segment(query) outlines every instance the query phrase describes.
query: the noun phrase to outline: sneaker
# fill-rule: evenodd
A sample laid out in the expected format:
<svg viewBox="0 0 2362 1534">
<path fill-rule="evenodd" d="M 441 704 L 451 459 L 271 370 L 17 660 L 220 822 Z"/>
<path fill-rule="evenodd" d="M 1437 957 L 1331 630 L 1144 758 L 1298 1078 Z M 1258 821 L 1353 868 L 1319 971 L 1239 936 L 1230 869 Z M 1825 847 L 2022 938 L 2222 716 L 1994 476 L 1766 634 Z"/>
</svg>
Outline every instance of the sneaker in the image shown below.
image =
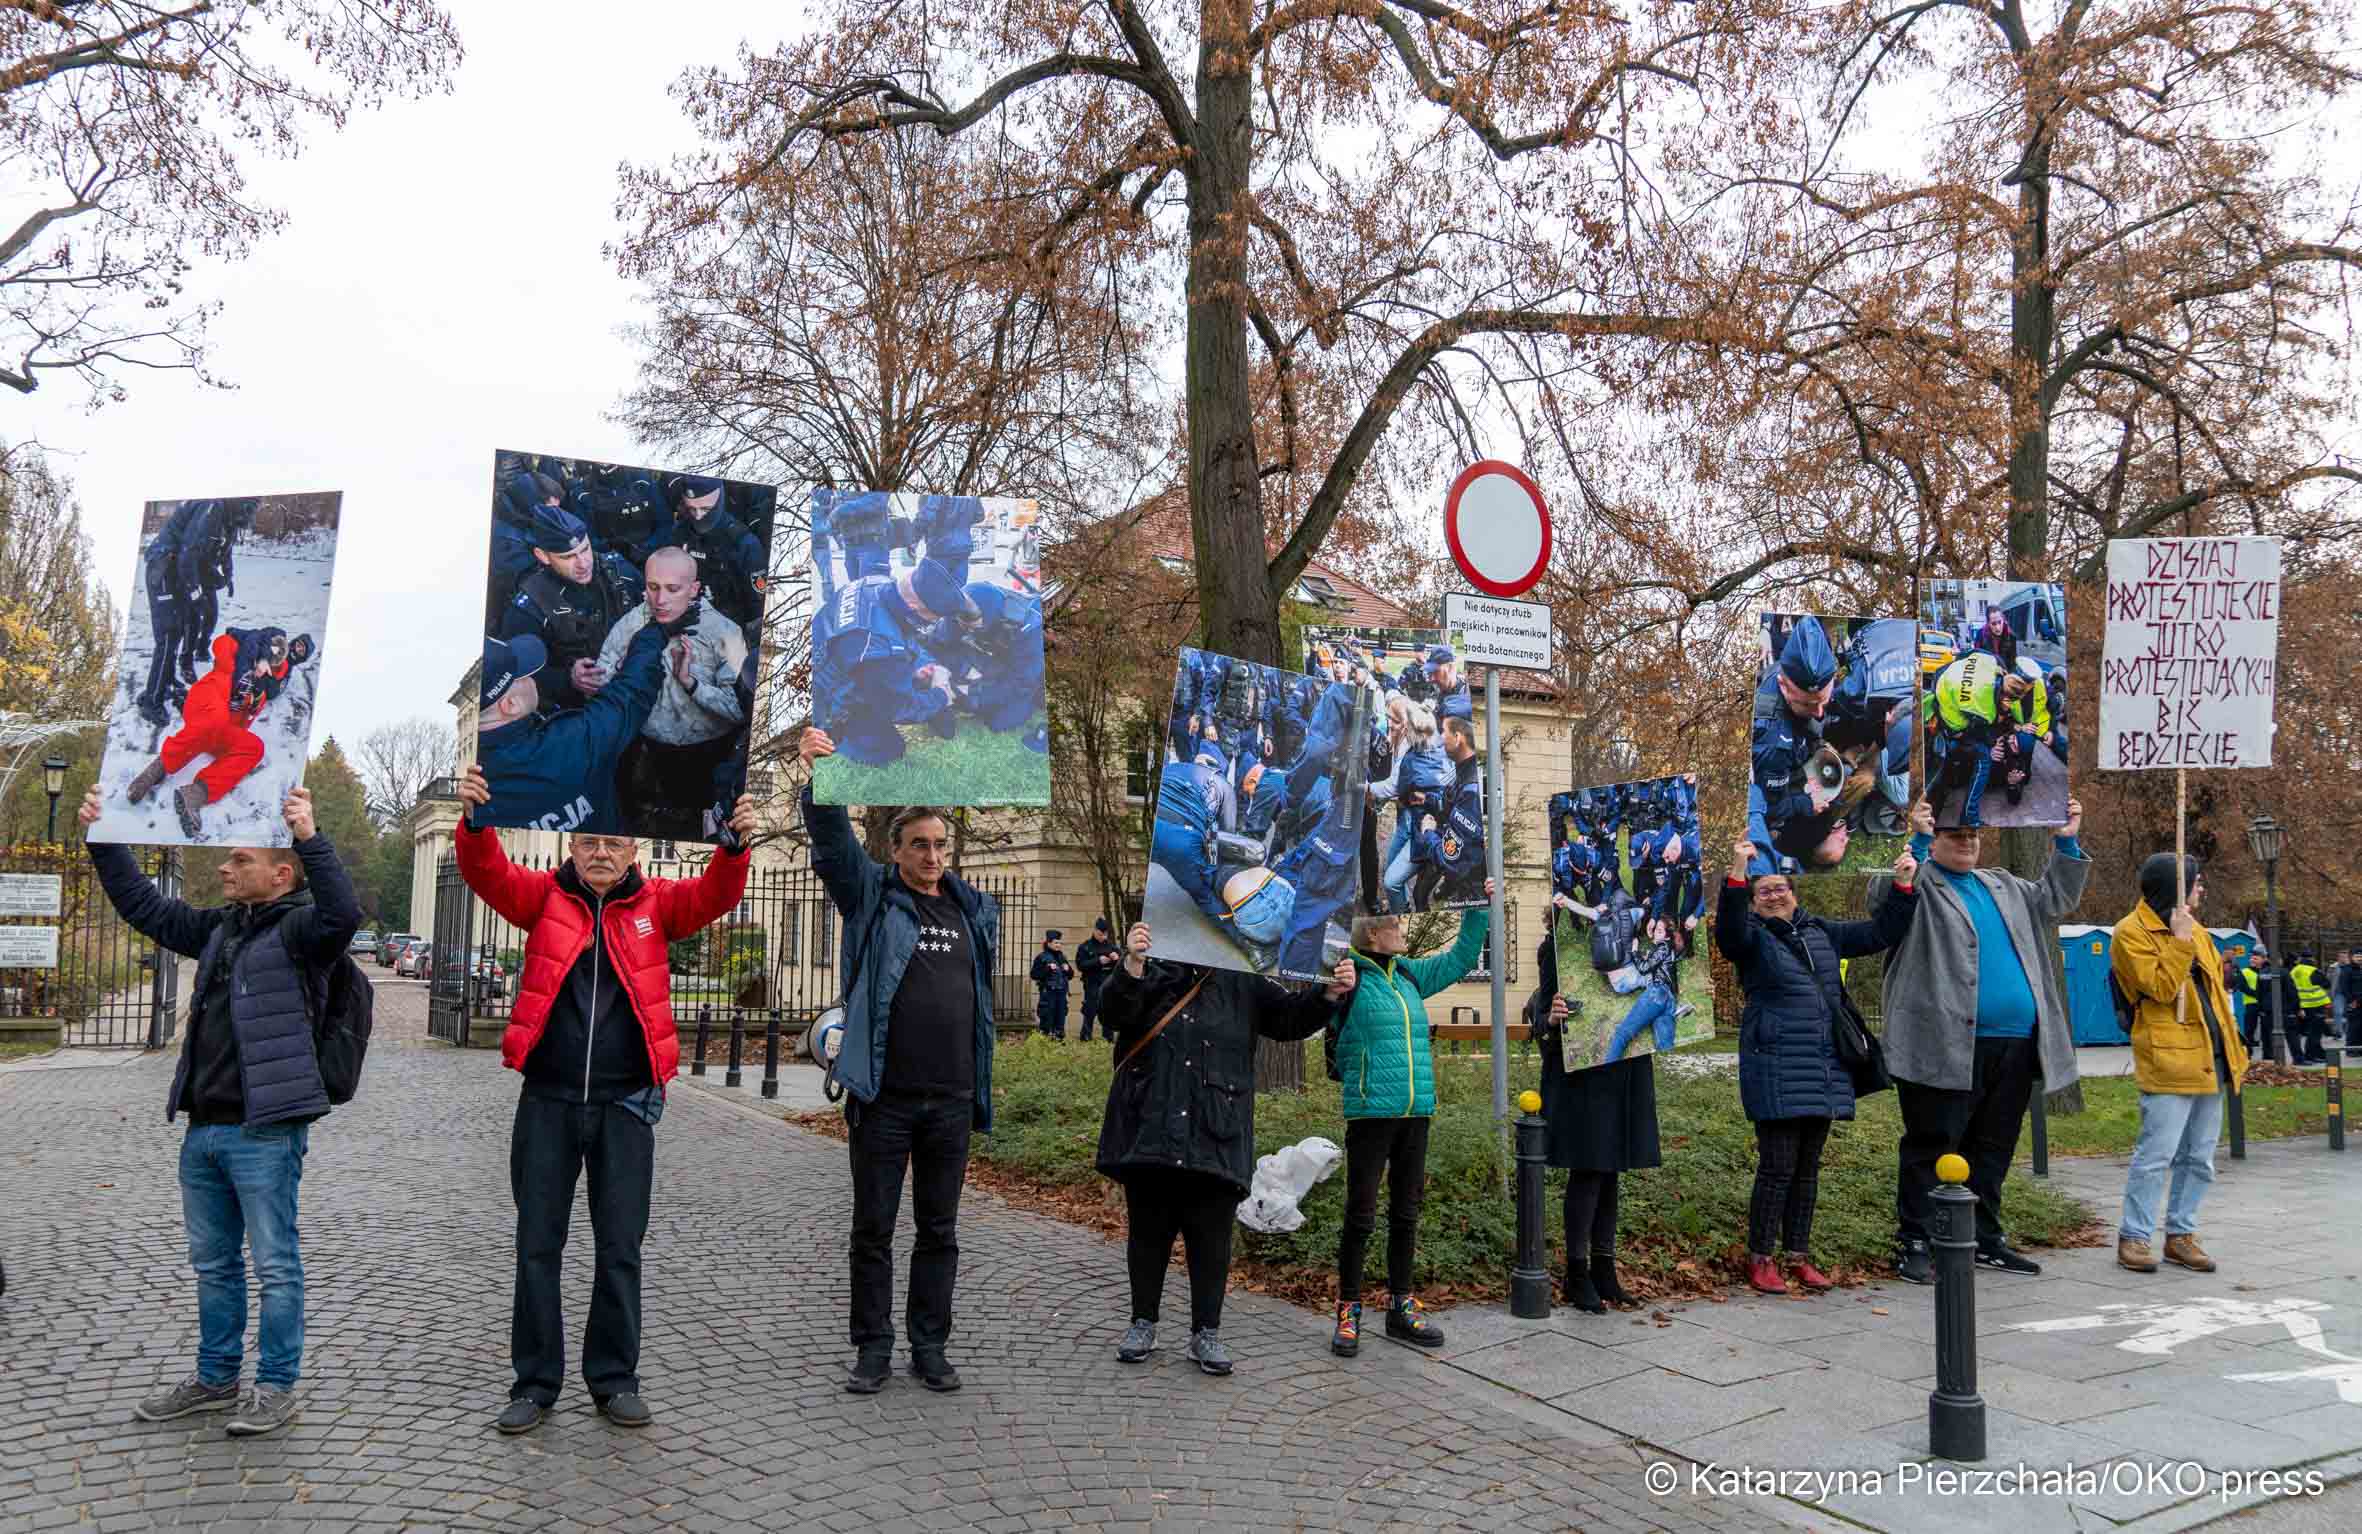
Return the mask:
<svg viewBox="0 0 2362 1534">
<path fill-rule="evenodd" d="M 2163 1254 L 2165 1260 L 2197 1272 L 2214 1272 L 2218 1264 L 2201 1247 L 2194 1233 L 2168 1235 L 2164 1244 Z"/>
<path fill-rule="evenodd" d="M 1759 1293 L 1784 1296 L 1790 1292 L 1773 1259 L 1767 1255 L 1750 1254 L 1748 1258 L 1748 1280 L 1750 1287 Z"/>
<path fill-rule="evenodd" d="M 2042 1272 L 2040 1265 L 2012 1248 L 2002 1241 L 1979 1245 L 1975 1259 L 1977 1266 L 2020 1275 L 2035 1276 Z"/>
<path fill-rule="evenodd" d="M 845 1388 L 849 1394 L 875 1394 L 883 1390 L 891 1373 L 889 1349 L 863 1349 L 848 1372 Z"/>
<path fill-rule="evenodd" d="M 1119 1361 L 1133 1363 L 1144 1362 L 1155 1347 L 1156 1321 L 1135 1317 L 1120 1342 L 1117 1353 Z"/>
<path fill-rule="evenodd" d="M 596 1401 L 597 1408 L 602 1415 L 619 1427 L 636 1428 L 647 1426 L 652 1420 L 652 1412 L 641 1396 L 634 1392 L 618 1392 Z"/>
<path fill-rule="evenodd" d="M 494 1425 L 499 1433 L 509 1436 L 521 1435 L 539 1426 L 545 1415 L 545 1410 L 539 1403 L 529 1398 L 519 1397 L 511 1399 L 496 1418 Z"/>
<path fill-rule="evenodd" d="M 1335 1327 L 1330 1350 L 1335 1356 L 1348 1358 L 1357 1356 L 1361 1305 L 1359 1301 L 1339 1302 L 1335 1309 Z"/>
<path fill-rule="evenodd" d="M 1899 1276 L 1906 1281 L 1919 1285 L 1933 1285 L 1935 1281 L 1931 1246 L 1924 1238 L 1905 1238 L 1899 1245 L 1896 1261 Z"/>
<path fill-rule="evenodd" d="M 224 1428 L 230 1436 L 262 1436 L 278 1431 L 297 1416 L 293 1389 L 257 1384 L 242 1400 Z"/>
<path fill-rule="evenodd" d="M 918 1378 L 927 1389 L 940 1393 L 956 1392 L 961 1388 L 962 1382 L 956 1370 L 949 1362 L 943 1351 L 933 1349 L 922 1352 L 913 1352 L 908 1369 L 912 1376 Z"/>
<path fill-rule="evenodd" d="M 240 1403 L 239 1384 L 235 1381 L 212 1386 L 193 1374 L 178 1384 L 150 1395 L 138 1403 L 133 1409 L 135 1417 L 148 1422 L 161 1422 L 200 1412 L 231 1410 Z"/>
<path fill-rule="evenodd" d="M 2120 1266 L 2132 1271 L 2142 1273 L 2156 1273 L 2160 1265 L 2149 1243 L 2120 1235 L 2117 1247 L 2117 1261 Z"/>
<path fill-rule="evenodd" d="M 1217 1329 L 1208 1327 L 1193 1331 L 1185 1354 L 1209 1375 L 1226 1376 L 1232 1372 L 1233 1361 L 1218 1337 Z"/>
<path fill-rule="evenodd" d="M 1805 1289 L 1816 1292 L 1826 1291 L 1834 1287 L 1834 1280 L 1817 1268 L 1807 1257 L 1792 1257 L 1791 1264 L 1796 1281 Z"/>
<path fill-rule="evenodd" d="M 1385 1332 L 1388 1337 L 1423 1347 L 1439 1347 L 1445 1342 L 1443 1330 L 1429 1319 L 1414 1296 L 1405 1296 L 1390 1302 L 1385 1319 Z"/>
</svg>

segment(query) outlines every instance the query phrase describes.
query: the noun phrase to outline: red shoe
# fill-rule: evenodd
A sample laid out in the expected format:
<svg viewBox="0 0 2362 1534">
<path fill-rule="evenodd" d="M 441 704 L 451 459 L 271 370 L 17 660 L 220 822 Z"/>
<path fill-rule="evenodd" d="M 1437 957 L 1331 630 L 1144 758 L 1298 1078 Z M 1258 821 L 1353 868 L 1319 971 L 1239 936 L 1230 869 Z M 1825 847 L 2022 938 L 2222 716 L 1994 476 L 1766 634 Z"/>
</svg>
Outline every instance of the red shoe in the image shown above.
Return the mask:
<svg viewBox="0 0 2362 1534">
<path fill-rule="evenodd" d="M 1799 1257 L 1792 1260 L 1792 1269 L 1797 1282 L 1806 1289 L 1815 1292 L 1826 1291 L 1834 1286 L 1834 1281 L 1811 1263 L 1808 1259 Z"/>
<path fill-rule="evenodd" d="M 1784 1296 L 1790 1292 L 1775 1263 L 1771 1257 L 1750 1254 L 1748 1261 L 1748 1280 L 1752 1288 L 1761 1293 Z"/>
</svg>

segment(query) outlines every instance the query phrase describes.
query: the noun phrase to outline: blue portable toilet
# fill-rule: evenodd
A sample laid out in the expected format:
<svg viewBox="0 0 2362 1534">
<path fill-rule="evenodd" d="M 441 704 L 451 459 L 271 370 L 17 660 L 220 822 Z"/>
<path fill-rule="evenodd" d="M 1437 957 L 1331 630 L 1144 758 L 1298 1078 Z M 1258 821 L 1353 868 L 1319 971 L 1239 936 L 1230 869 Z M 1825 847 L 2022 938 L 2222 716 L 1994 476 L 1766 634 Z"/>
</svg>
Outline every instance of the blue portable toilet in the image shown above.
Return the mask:
<svg viewBox="0 0 2362 1534">
<path fill-rule="evenodd" d="M 2073 1038 L 2077 1045 L 2124 1045 L 2131 1040 L 2118 1026 L 2108 992 L 2112 927 L 2073 925 L 2059 928 Z M 2243 930 L 2209 928 L 2219 953 L 2243 963 L 2256 940 Z M 2236 1026 L 2244 1027 L 2244 1008 L 2235 987 L 2231 994 Z"/>
</svg>

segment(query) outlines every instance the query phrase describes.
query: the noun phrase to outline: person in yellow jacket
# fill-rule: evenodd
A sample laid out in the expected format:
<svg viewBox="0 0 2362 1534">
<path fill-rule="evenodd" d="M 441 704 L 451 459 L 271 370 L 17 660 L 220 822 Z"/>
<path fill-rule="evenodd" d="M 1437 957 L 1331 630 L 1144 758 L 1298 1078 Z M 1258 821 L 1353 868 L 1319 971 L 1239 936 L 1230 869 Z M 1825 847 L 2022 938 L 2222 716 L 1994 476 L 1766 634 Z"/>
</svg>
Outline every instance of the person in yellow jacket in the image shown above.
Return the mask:
<svg viewBox="0 0 2362 1534">
<path fill-rule="evenodd" d="M 1932 783 L 1927 797 L 1940 825 L 1980 827 L 1983 796 L 1994 767 L 2006 759 L 2008 744 L 2002 736 L 2014 726 L 2014 709 L 2039 689 L 2024 676 L 2005 669 L 1997 655 L 1974 650 L 1947 665 L 1934 680 L 1930 750 Z M 1954 787 L 1965 787 L 1965 795 L 1956 821 L 1944 821 L 1945 803 Z"/>
<path fill-rule="evenodd" d="M 2157 1226 L 2159 1195 L 2165 1193 L 2163 1259 L 2196 1271 L 2213 1272 L 2217 1265 L 2197 1241 L 2198 1206 L 2212 1182 L 2224 1091 L 2238 1093 L 2249 1057 L 2234 1024 L 2219 953 L 2195 914 L 2203 893 L 2200 862 L 2183 859 L 2184 902 L 2176 905 L 2176 855 L 2158 852 L 2143 862 L 2140 872 L 2141 901 L 2114 929 L 2110 953 L 2114 980 L 2134 1007 L 2132 1042 L 2142 1121 L 2128 1172 L 2120 1222 L 2117 1261 L 2132 1272 L 2156 1272 L 2160 1264 L 2150 1245 Z"/>
<path fill-rule="evenodd" d="M 2300 1017 L 2291 1027 L 2289 1040 L 2291 1064 L 2326 1065 L 2325 1039 L 2329 1023 L 2331 996 L 2322 973 L 2310 952 L 2301 952 L 2289 967 L 2288 977 L 2295 990 Z"/>
</svg>

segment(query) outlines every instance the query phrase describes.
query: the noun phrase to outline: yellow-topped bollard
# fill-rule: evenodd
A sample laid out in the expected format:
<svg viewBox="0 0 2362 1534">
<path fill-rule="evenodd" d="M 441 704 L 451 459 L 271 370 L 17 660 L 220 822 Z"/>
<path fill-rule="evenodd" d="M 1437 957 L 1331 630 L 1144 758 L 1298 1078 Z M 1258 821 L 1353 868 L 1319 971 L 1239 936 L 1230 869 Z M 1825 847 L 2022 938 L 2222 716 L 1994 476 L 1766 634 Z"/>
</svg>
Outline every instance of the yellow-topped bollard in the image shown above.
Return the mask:
<svg viewBox="0 0 2362 1534">
<path fill-rule="evenodd" d="M 1533 1090 L 1527 1090 L 1518 1095 L 1517 1104 L 1522 1113 L 1533 1114 L 1540 1112 L 1542 1102 L 1540 1094 Z M 1965 1176 L 1965 1169 L 1961 1175 Z"/>
<path fill-rule="evenodd" d="M 1956 1153 L 1946 1153 L 1937 1159 L 1935 1170 L 1938 1179 L 1947 1184 L 1957 1184 L 1965 1182 L 1970 1174 L 1969 1165 L 1965 1158 Z"/>
<path fill-rule="evenodd" d="M 1543 1206 L 1547 1151 L 1547 1124 L 1539 1115 L 1540 1093 L 1529 1090 L 1520 1093 L 1515 1101 L 1521 1115 L 1515 1122 L 1513 1177 L 1515 1240 L 1511 1278 L 1510 1310 L 1519 1319 L 1547 1319 L 1551 1312 L 1552 1280 L 1547 1264 Z"/>
<path fill-rule="evenodd" d="M 1974 1287 L 1976 1242 L 1977 1196 L 1964 1185 L 1971 1171 L 1967 1160 L 1957 1153 L 1937 1157 L 1934 1170 L 1941 1185 L 1932 1192 L 1933 1218 L 1932 1245 L 1936 1285 L 1934 1309 L 1936 1384 L 1929 1401 L 1929 1450 L 1938 1459 L 1972 1463 L 1984 1460 L 1987 1449 L 1985 1405 L 1977 1388 Z"/>
</svg>

